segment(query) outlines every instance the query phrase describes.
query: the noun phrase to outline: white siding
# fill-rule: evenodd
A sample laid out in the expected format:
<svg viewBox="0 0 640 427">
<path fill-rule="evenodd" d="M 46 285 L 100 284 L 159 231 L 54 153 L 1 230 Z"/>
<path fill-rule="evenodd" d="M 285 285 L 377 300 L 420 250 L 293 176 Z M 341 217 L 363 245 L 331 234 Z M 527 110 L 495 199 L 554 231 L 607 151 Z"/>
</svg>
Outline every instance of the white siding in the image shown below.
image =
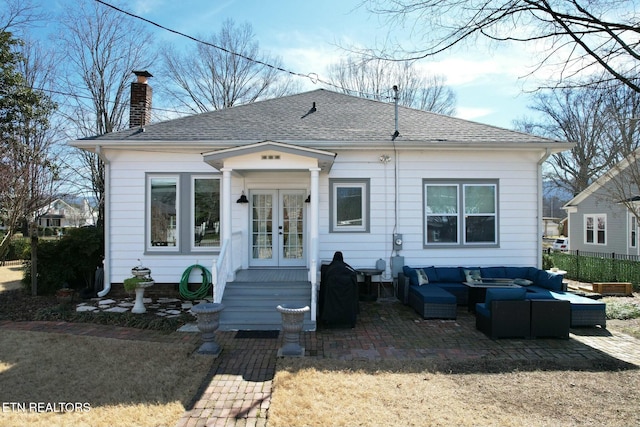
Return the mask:
<svg viewBox="0 0 640 427">
<path fill-rule="evenodd" d="M 511 265 L 535 265 L 538 258 L 539 227 L 538 208 L 539 200 L 537 162 L 541 153 L 520 151 L 505 152 L 491 151 L 399 151 L 398 184 L 398 220 L 396 225 L 395 170 L 396 154 L 390 149 L 370 151 L 339 151 L 330 173 L 320 173 L 319 254 L 320 260 L 331 260 L 335 251 L 343 251 L 346 262 L 355 267 L 373 267 L 380 257 L 387 262 L 386 280 L 390 278 L 390 258 L 392 254 L 392 236 L 395 231 L 404 235 L 404 246 L 401 253 L 407 265 L 472 266 Z M 178 283 L 183 272 L 190 265 L 199 263 L 209 267 L 216 256 L 191 254 L 145 254 L 145 172 L 167 173 L 176 172 L 210 173 L 217 172 L 204 162 L 200 154 L 133 152 L 108 152 L 111 171 L 110 227 L 108 231 L 111 243 L 110 259 L 112 283 L 121 283 L 140 258 L 151 270 L 155 280 L 162 283 Z M 499 181 L 499 248 L 427 249 L 423 248 L 423 180 L 432 178 L 457 179 L 486 179 Z M 365 178 L 370 180 L 370 233 L 329 233 L 329 178 Z M 234 203 L 243 189 L 248 196 L 252 189 L 309 189 L 310 175 L 306 172 L 271 171 L 267 172 L 246 172 L 242 175 L 232 174 L 233 231 L 242 231 L 246 247 L 243 247 L 243 265 L 247 265 L 248 205 Z M 391 161 L 385 164 L 379 160 L 382 154 L 390 155 Z M 188 197 L 182 195 L 182 203 L 189 203 Z"/>
</svg>

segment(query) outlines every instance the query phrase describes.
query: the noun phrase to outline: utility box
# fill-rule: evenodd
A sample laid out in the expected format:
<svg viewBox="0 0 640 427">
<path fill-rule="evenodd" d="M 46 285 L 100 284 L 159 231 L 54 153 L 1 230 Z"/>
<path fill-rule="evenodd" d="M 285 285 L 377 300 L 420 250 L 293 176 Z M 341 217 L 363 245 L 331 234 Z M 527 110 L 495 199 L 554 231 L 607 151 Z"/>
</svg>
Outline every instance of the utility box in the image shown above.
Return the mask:
<svg viewBox="0 0 640 427">
<path fill-rule="evenodd" d="M 395 256 L 391 257 L 391 271 L 393 279 L 397 279 L 398 275 L 402 271 L 404 264 L 404 257 L 402 256 Z"/>
<path fill-rule="evenodd" d="M 402 250 L 403 243 L 403 239 L 402 234 L 393 234 L 393 250 L 398 251 L 398 250 Z"/>
</svg>

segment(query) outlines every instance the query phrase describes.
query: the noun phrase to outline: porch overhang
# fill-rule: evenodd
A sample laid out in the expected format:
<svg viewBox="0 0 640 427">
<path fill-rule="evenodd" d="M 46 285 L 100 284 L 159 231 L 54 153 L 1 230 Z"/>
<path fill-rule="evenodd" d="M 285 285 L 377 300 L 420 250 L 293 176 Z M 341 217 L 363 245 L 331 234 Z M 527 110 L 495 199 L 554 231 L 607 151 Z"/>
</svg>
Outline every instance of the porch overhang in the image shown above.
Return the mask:
<svg viewBox="0 0 640 427">
<path fill-rule="evenodd" d="M 264 141 L 258 143 L 227 148 L 210 152 L 203 153 L 203 161 L 220 171 L 223 168 L 229 168 L 235 171 L 264 170 L 308 170 L 312 168 L 320 168 L 321 171 L 329 172 L 337 154 L 332 152 L 271 141 Z"/>
</svg>

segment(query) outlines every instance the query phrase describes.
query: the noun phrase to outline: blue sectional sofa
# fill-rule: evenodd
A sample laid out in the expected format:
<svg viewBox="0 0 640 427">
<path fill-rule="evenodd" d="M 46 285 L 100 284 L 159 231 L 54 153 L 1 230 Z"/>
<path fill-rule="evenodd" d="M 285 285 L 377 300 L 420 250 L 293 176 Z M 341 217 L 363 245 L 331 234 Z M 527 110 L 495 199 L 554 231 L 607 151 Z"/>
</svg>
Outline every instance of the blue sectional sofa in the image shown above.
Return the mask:
<svg viewBox="0 0 640 427">
<path fill-rule="evenodd" d="M 471 279 L 513 279 L 519 285 L 526 289 L 526 300 L 554 300 L 569 301 L 571 308 L 571 327 L 599 325 L 606 328 L 606 303 L 570 293 L 563 290 L 563 277 L 534 267 L 414 267 L 404 266 L 398 277 L 397 296 L 402 302 L 411 306 L 424 318 L 442 318 L 455 319 L 456 305 L 468 305 L 468 287 L 462 283 Z"/>
</svg>

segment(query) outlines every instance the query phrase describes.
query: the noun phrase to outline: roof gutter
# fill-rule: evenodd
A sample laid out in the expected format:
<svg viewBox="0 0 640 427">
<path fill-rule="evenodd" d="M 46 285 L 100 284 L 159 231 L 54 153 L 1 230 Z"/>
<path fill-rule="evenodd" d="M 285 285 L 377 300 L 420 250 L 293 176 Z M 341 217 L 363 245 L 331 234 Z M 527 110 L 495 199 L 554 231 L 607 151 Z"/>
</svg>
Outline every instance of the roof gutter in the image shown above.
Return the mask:
<svg viewBox="0 0 640 427">
<path fill-rule="evenodd" d="M 95 148 L 95 152 L 98 156 L 105 166 L 104 171 L 105 175 L 104 180 L 104 222 L 103 226 L 104 230 L 104 257 L 103 264 L 104 278 L 103 282 L 104 286 L 102 290 L 97 293 L 98 297 L 104 297 L 110 292 L 111 288 L 110 259 L 110 236 L 109 232 L 110 228 L 110 163 L 102 151 L 102 146 L 98 144 Z"/>
<path fill-rule="evenodd" d="M 538 199 L 537 225 L 538 229 L 537 238 L 537 263 L 538 268 L 541 268 L 543 263 L 542 248 L 542 237 L 544 233 L 542 217 L 543 219 L 543 181 L 542 166 L 547 159 L 552 155 L 552 151 L 550 147 L 547 147 L 544 153 L 537 163 Z"/>
</svg>

